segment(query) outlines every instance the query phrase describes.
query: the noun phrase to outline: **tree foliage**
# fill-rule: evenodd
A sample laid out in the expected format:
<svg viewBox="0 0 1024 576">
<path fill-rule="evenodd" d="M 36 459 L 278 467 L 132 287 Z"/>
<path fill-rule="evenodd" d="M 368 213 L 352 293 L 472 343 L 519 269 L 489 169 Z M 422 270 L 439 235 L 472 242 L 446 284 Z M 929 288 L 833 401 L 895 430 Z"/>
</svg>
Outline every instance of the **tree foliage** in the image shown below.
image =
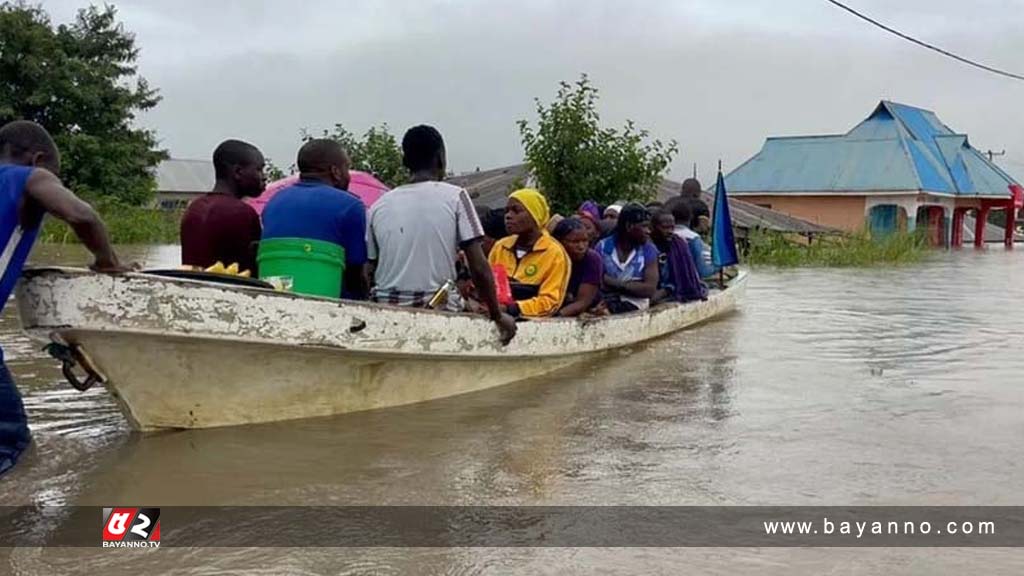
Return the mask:
<svg viewBox="0 0 1024 576">
<path fill-rule="evenodd" d="M 86 195 L 113 197 L 126 204 L 139 205 L 150 199 L 155 189 L 152 168 L 168 155 L 158 148 L 154 132 L 132 126 L 137 113 L 154 107 L 160 101 L 157 91 L 138 75 L 136 63 L 139 53 L 134 37 L 117 20 L 115 7 L 81 9 L 72 24 L 54 27 L 44 9 L 21 2 L 2 2 L 0 6 L 0 124 L 17 119 L 37 121 L 51 132 L 62 152 L 62 177 L 71 188 Z"/>
<path fill-rule="evenodd" d="M 536 100 L 538 120 L 536 128 L 524 119 L 518 122 L 529 169 L 555 209 L 566 213 L 573 212 L 585 200 L 593 200 L 601 204 L 609 204 L 617 200 L 645 201 L 653 198 L 661 178 L 677 151 L 676 141 L 663 143 L 659 140 L 649 140 L 648 130 L 637 129 L 631 120 L 621 130 L 602 128 L 597 110 L 598 92 L 585 74 L 573 84 L 562 81 L 555 101 L 548 105 Z"/>
<path fill-rule="evenodd" d="M 353 169 L 369 173 L 388 186 L 392 188 L 408 182 L 409 174 L 402 161 L 402 151 L 396 139 L 390 132 L 387 124 L 369 128 L 360 138 L 340 124 L 335 124 L 333 131 L 323 130 L 321 136 L 313 136 L 307 131 L 302 132 L 303 142 L 316 138 L 328 138 L 339 142 L 347 151 L 351 159 Z"/>
</svg>

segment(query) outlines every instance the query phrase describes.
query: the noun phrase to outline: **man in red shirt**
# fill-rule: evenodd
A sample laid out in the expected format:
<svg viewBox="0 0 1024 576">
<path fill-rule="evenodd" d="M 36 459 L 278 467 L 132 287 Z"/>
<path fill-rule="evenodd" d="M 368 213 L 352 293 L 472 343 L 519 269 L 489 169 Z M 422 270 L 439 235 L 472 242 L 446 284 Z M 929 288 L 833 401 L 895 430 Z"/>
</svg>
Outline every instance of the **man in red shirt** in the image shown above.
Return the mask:
<svg viewBox="0 0 1024 576">
<path fill-rule="evenodd" d="M 253 145 L 237 140 L 227 140 L 219 145 L 213 155 L 216 182 L 212 191 L 190 203 L 182 219 L 180 232 L 183 264 L 206 268 L 220 261 L 227 267 L 236 262 L 241 270 L 249 270 L 257 277 L 256 253 L 262 230 L 259 216 L 253 208 L 244 202 L 242 198 L 259 196 L 265 189 L 265 160 L 261 152 Z"/>
</svg>

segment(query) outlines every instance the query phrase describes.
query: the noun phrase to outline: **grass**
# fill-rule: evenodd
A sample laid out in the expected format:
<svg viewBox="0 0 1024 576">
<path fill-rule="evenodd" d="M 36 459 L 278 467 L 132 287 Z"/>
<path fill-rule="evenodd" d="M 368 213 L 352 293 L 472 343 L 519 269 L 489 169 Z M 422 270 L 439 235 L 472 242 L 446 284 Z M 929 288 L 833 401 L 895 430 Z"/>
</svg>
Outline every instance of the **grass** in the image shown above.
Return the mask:
<svg viewBox="0 0 1024 576">
<path fill-rule="evenodd" d="M 878 238 L 872 238 L 865 233 L 817 237 L 809 244 L 802 238 L 797 239 L 776 233 L 760 231 L 752 231 L 749 241 L 749 249 L 744 262 L 754 266 L 802 267 L 866 267 L 884 265 L 899 265 L 919 262 L 928 256 L 929 250 L 925 237 L 920 233 L 895 233 Z"/>
<path fill-rule="evenodd" d="M 110 204 L 94 204 L 106 224 L 113 244 L 177 244 L 179 240 L 179 229 L 182 212 L 166 211 Z M 53 217 L 46 217 L 39 238 L 42 243 L 65 244 L 79 243 L 78 239 L 69 226 Z"/>
</svg>

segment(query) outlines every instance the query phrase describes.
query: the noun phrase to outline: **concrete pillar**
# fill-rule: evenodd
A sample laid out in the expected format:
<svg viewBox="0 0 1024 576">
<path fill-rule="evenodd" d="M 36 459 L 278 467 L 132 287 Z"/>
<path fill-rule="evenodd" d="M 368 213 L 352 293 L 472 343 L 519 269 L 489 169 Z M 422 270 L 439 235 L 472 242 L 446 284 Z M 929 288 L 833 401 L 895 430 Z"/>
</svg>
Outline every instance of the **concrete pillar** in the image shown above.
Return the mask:
<svg viewBox="0 0 1024 576">
<path fill-rule="evenodd" d="M 974 244 L 976 248 L 983 248 L 984 246 L 985 231 L 989 212 L 989 207 L 983 204 L 976 212 L 975 239 Z"/>
<path fill-rule="evenodd" d="M 1012 249 L 1014 245 L 1014 230 L 1016 226 L 1016 209 L 1012 198 L 1007 202 L 1006 209 L 1006 224 L 1004 242 L 1006 247 Z"/>
<path fill-rule="evenodd" d="M 961 247 L 963 244 L 963 234 L 964 220 L 967 208 L 955 208 L 954 210 L 952 226 L 952 247 L 957 248 Z"/>
<path fill-rule="evenodd" d="M 941 207 L 941 218 L 940 225 L 943 238 L 943 246 L 948 249 L 952 246 L 952 236 L 953 228 L 952 224 L 953 218 L 953 210 L 947 207 Z"/>
</svg>

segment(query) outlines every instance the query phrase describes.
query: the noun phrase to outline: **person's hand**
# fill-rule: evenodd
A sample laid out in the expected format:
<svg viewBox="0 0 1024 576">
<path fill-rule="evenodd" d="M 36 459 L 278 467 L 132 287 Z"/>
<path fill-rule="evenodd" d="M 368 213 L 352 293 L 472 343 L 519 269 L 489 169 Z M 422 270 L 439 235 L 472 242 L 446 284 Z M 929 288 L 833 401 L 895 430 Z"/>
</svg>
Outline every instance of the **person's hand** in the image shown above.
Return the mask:
<svg viewBox="0 0 1024 576">
<path fill-rule="evenodd" d="M 93 272 L 108 274 L 119 274 L 138 271 L 141 267 L 136 263 L 125 265 L 121 263 L 118 260 L 114 259 L 112 260 L 97 260 L 89 267 Z"/>
<path fill-rule="evenodd" d="M 506 313 L 501 313 L 494 321 L 498 328 L 500 335 L 500 340 L 503 346 L 508 344 L 513 339 L 517 332 L 517 326 L 514 318 Z"/>
</svg>

